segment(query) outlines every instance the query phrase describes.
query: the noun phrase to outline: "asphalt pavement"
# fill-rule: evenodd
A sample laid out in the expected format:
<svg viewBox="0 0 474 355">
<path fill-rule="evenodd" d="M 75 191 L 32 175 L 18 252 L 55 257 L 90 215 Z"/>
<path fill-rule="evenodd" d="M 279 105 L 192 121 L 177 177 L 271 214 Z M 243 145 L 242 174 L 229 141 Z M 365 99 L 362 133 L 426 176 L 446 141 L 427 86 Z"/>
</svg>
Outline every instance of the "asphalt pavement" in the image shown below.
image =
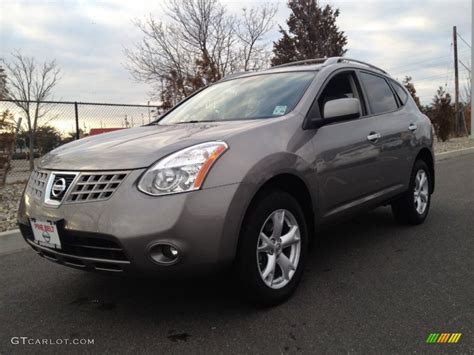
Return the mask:
<svg viewBox="0 0 474 355">
<path fill-rule="evenodd" d="M 388 207 L 379 209 L 323 231 L 321 245 L 312 251 L 304 277 L 295 295 L 286 303 L 274 308 L 261 309 L 242 303 L 233 290 L 231 279 L 223 277 L 166 282 L 147 279 L 137 280 L 87 273 L 58 265 L 39 257 L 31 250 L 11 251 L 0 255 L 0 354 L 35 352 L 189 353 L 353 353 L 368 354 L 446 352 L 473 353 L 474 289 L 474 154 L 442 161 L 437 164 L 437 183 L 429 217 L 423 225 L 415 227 L 400 226 L 395 223 Z M 425 344 L 429 333 L 463 333 L 457 344 Z M 93 345 L 57 345 L 65 339 L 92 339 Z"/>
</svg>

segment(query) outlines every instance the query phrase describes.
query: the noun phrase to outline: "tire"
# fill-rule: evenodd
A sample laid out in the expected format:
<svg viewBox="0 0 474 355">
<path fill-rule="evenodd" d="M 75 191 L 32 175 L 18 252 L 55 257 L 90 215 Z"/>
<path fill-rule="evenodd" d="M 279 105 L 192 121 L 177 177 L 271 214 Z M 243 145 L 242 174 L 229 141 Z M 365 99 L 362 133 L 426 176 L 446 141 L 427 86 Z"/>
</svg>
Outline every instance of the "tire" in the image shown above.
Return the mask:
<svg viewBox="0 0 474 355">
<path fill-rule="evenodd" d="M 248 211 L 241 230 L 235 270 L 239 283 L 241 293 L 250 302 L 265 306 L 273 306 L 281 303 L 290 297 L 297 287 L 302 275 L 305 265 L 308 247 L 308 235 L 307 226 L 302 209 L 296 199 L 286 192 L 278 190 L 268 190 L 259 195 Z M 274 229 L 274 225 L 280 225 L 283 227 Z M 281 233 L 277 232 L 281 229 Z"/>
<path fill-rule="evenodd" d="M 431 195 L 432 177 L 429 169 L 426 163 L 422 160 L 417 160 L 414 165 L 411 175 L 409 187 L 408 191 L 398 200 L 392 203 L 392 212 L 397 222 L 404 224 L 418 225 L 424 222 L 428 214 L 431 200 Z M 419 185 L 417 182 L 421 174 L 426 176 L 426 185 L 419 191 Z M 424 208 L 419 204 L 424 203 Z"/>
</svg>

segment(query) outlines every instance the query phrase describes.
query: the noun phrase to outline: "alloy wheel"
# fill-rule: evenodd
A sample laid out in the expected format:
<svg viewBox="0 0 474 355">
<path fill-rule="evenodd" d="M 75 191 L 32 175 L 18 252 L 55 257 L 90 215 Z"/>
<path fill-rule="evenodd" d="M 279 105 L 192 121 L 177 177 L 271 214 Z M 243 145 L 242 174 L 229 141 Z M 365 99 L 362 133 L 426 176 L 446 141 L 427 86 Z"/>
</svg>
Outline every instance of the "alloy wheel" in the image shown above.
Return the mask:
<svg viewBox="0 0 474 355">
<path fill-rule="evenodd" d="M 272 289 L 278 289 L 287 285 L 295 274 L 299 262 L 301 250 L 301 238 L 299 225 L 294 215 L 289 211 L 285 209 L 280 209 L 271 213 L 267 218 L 261 228 L 257 245 L 257 261 L 260 275 L 265 284 Z"/>
<path fill-rule="evenodd" d="M 418 214 L 422 215 L 425 211 L 428 205 L 429 193 L 428 178 L 426 172 L 420 168 L 416 174 L 415 178 L 414 197 L 415 208 Z"/>
</svg>

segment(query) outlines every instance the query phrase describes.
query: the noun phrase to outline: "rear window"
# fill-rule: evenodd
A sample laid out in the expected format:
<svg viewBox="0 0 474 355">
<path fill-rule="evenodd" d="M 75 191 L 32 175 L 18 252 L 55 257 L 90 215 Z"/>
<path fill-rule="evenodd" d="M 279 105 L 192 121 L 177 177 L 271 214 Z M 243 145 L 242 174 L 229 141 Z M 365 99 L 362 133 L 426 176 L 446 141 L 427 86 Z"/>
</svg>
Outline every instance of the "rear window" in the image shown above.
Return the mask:
<svg viewBox="0 0 474 355">
<path fill-rule="evenodd" d="M 364 72 L 360 73 L 361 80 L 364 86 L 370 106 L 372 109 L 372 113 L 377 114 L 394 111 L 398 108 L 396 100 L 394 95 L 387 82 L 384 78 Z"/>
<path fill-rule="evenodd" d="M 405 104 L 408 98 L 408 95 L 404 88 L 398 83 L 394 81 L 392 81 L 392 85 L 398 96 L 403 105 L 404 104 Z"/>
</svg>

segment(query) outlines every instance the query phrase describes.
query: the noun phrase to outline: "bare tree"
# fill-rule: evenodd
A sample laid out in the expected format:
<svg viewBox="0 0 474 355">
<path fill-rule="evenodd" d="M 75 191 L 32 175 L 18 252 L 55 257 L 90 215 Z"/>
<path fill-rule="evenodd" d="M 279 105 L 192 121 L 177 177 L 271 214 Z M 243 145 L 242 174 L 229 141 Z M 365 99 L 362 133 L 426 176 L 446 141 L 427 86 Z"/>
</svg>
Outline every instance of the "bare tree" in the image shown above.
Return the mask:
<svg viewBox="0 0 474 355">
<path fill-rule="evenodd" d="M 228 13 L 225 7 L 217 0 L 167 0 L 164 20 L 156 20 L 151 16 L 143 20 L 138 20 L 134 23 L 144 35 L 143 40 L 130 49 L 124 49 L 128 60 L 127 67 L 135 79 L 152 84 L 154 91 L 162 101 L 162 108 L 167 109 L 173 106 L 180 100 L 194 91 L 235 71 L 255 69 L 265 62 L 266 55 L 262 41 L 264 37 L 271 29 L 276 11 L 276 6 L 266 5 L 250 9 L 243 9 L 243 15 L 240 21 L 234 16 Z"/>
<path fill-rule="evenodd" d="M 196 74 L 194 62 L 194 56 L 192 52 L 187 50 L 185 45 L 180 39 L 180 35 L 175 24 L 167 24 L 156 20 L 151 16 L 143 21 L 136 20 L 135 24 L 142 32 L 144 36 L 143 40 L 135 46 L 132 50 L 126 48 L 125 53 L 129 60 L 128 68 L 136 80 L 152 84 L 155 92 L 161 92 L 169 82 L 173 84 L 169 89 L 170 93 L 173 98 L 180 98 L 188 95 L 192 89 L 187 87 L 188 79 Z"/>
<path fill-rule="evenodd" d="M 232 59 L 230 51 L 233 43 L 233 35 L 235 23 L 235 18 L 228 15 L 226 9 L 216 0 L 169 0 L 167 14 L 172 21 L 176 24 L 176 28 L 179 40 L 183 43 L 187 50 L 194 53 L 196 62 L 201 68 L 204 80 L 214 81 L 219 79 L 226 74 L 227 67 Z"/>
<path fill-rule="evenodd" d="M 2 100 L 8 98 L 8 91 L 6 85 L 7 85 L 6 82 L 7 75 L 5 74 L 5 70 L 1 65 L 0 67 L 0 100 Z"/>
<path fill-rule="evenodd" d="M 24 56 L 18 51 L 11 54 L 11 61 L 9 62 L 2 60 L 7 72 L 7 85 L 9 92 L 9 96 L 21 110 L 25 117 L 29 139 L 29 156 L 30 170 L 34 170 L 34 156 L 35 138 L 38 127 L 38 120 L 45 115 L 47 111 L 41 102 L 51 97 L 53 89 L 60 78 L 60 70 L 54 60 L 40 64 L 36 63 L 33 57 Z"/>
<path fill-rule="evenodd" d="M 248 9 L 244 7 L 242 19 L 238 24 L 237 31 L 237 35 L 242 44 L 241 49 L 242 53 L 241 57 L 243 60 L 243 69 L 244 71 L 260 69 L 262 66 L 266 65 L 265 60 L 269 57 L 270 51 L 265 52 L 265 46 L 260 44 L 265 35 L 271 30 L 274 24 L 273 19 L 277 11 L 277 6 L 265 5 L 265 6 Z"/>
</svg>

